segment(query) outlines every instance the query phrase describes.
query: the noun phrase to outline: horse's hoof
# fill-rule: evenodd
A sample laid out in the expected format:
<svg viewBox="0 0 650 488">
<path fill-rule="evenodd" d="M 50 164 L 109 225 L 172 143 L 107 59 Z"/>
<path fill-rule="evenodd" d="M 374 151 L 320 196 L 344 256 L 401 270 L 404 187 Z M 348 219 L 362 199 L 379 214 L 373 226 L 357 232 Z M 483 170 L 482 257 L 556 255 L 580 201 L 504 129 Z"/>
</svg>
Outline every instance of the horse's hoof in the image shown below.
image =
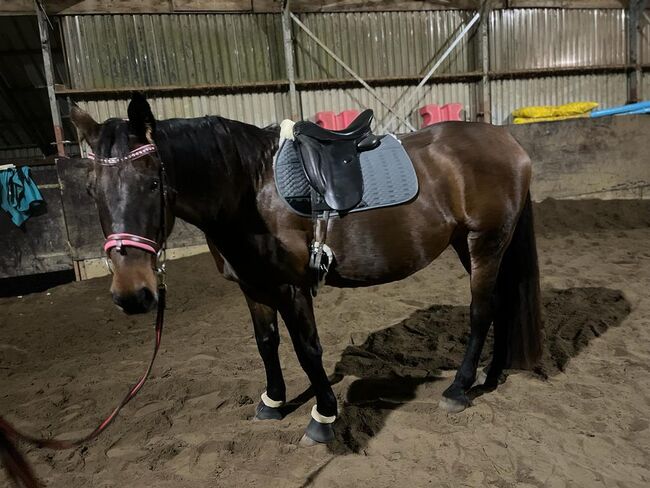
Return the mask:
<svg viewBox="0 0 650 488">
<path fill-rule="evenodd" d="M 463 411 L 470 406 L 469 400 L 460 400 L 443 397 L 439 402 L 439 407 L 444 410 L 448 413 L 453 414 L 459 413 Z"/>
<path fill-rule="evenodd" d="M 311 447 L 318 444 L 326 444 L 334 439 L 333 423 L 321 423 L 312 418 L 309 423 L 305 432 L 299 443 L 300 446 L 305 447 Z"/>
<path fill-rule="evenodd" d="M 443 397 L 439 403 L 439 407 L 449 413 L 457 413 L 461 412 L 470 406 L 470 401 L 465 392 L 460 386 L 454 383 L 443 392 Z"/>
<path fill-rule="evenodd" d="M 254 420 L 258 421 L 261 420 L 279 420 L 284 419 L 280 408 L 275 408 L 267 406 L 262 400 L 256 407 Z"/>
</svg>

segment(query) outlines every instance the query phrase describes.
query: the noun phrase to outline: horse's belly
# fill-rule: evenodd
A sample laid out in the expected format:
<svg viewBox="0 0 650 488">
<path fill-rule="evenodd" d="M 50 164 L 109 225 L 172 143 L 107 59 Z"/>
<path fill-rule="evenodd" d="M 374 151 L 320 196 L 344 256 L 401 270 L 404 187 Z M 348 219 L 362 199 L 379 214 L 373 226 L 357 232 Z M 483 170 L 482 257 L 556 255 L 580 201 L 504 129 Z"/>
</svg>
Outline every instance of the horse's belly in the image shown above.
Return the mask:
<svg viewBox="0 0 650 488">
<path fill-rule="evenodd" d="M 333 286 L 347 287 L 366 286 L 400 280 L 425 267 L 439 255 L 448 245 L 456 223 L 441 215 L 428 212 L 408 211 L 415 209 L 401 206 L 393 208 L 351 214 L 332 223 L 327 240 L 335 256 L 335 263 L 328 277 L 327 283 Z"/>
</svg>

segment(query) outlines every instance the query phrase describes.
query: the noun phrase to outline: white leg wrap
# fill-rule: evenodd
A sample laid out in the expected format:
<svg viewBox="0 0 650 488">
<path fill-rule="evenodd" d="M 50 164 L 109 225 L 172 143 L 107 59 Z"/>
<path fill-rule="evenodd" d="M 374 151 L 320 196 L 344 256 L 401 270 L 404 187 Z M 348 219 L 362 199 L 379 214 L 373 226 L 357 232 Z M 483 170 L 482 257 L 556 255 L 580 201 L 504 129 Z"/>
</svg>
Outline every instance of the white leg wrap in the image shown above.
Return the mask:
<svg viewBox="0 0 650 488">
<path fill-rule="evenodd" d="M 336 419 L 336 416 L 324 416 L 320 414 L 317 410 L 317 406 L 315 405 L 314 405 L 311 411 L 311 415 L 313 419 L 320 423 L 325 424 L 329 424 L 333 423 Z"/>
<path fill-rule="evenodd" d="M 277 408 L 281 407 L 284 403 L 283 401 L 277 401 L 272 399 L 268 396 L 266 391 L 261 394 L 261 399 L 264 404 L 268 407 L 273 408 Z"/>
</svg>

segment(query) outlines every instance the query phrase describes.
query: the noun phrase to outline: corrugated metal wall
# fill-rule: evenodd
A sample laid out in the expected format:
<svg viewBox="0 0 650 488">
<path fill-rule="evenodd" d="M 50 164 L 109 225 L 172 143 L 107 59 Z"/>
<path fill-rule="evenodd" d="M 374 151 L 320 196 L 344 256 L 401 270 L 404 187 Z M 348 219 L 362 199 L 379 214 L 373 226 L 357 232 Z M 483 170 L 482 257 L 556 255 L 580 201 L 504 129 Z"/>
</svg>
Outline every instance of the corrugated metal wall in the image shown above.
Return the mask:
<svg viewBox="0 0 650 488">
<path fill-rule="evenodd" d="M 192 86 L 208 84 L 234 85 L 285 80 L 280 14 L 172 14 L 168 15 L 104 15 L 63 17 L 63 29 L 73 88 L 84 89 L 141 86 Z M 626 61 L 626 35 L 625 12 L 621 9 L 506 9 L 491 12 L 489 21 L 490 69 L 491 73 L 509 73 L 504 80 L 491 81 L 493 123 L 507 123 L 514 108 L 533 104 L 593 100 L 605 107 L 626 102 L 625 74 L 566 75 L 513 80 L 521 70 L 583 66 L 623 66 Z M 300 19 L 332 49 L 364 77 L 375 79 L 415 77 L 423 74 L 474 12 L 452 11 L 301 14 Z M 159 118 L 197 116 L 213 113 L 261 125 L 277 121 L 289 114 L 288 96 L 282 93 L 256 93 L 252 94 L 159 97 L 152 101 Z M 362 88 L 300 90 L 302 114 L 308 119 L 318 111 L 373 107 L 380 121 L 387 110 Z M 297 78 L 304 81 L 349 79 L 349 75 L 295 25 Z M 421 126 L 417 108 L 427 103 L 462 102 L 468 120 L 476 116 L 476 83 L 438 83 L 425 87 L 418 101 L 409 110 L 412 125 Z M 477 35 L 465 38 L 437 73 L 451 74 L 476 73 L 480 68 Z M 125 100 L 84 101 L 80 103 L 99 119 L 126 113 Z M 377 87 L 380 96 L 390 105 L 396 104 L 408 86 Z"/>
<path fill-rule="evenodd" d="M 624 10 L 568 9 L 509 9 L 490 12 L 490 70 L 495 71 L 508 71 L 541 68 L 554 68 L 580 66 L 625 65 L 626 61 L 626 22 Z"/>
<path fill-rule="evenodd" d="M 234 84 L 285 79 L 285 66 L 282 45 L 281 17 L 277 15 L 259 14 L 223 15 L 219 14 L 181 14 L 177 15 L 87 15 L 63 17 L 63 28 L 72 88 L 88 89 L 97 88 L 157 86 L 189 86 L 207 84 Z"/>
<path fill-rule="evenodd" d="M 473 16 L 473 12 L 451 11 L 342 13 L 322 14 L 304 14 L 300 16 L 302 22 L 340 57 L 364 78 L 382 78 L 414 76 L 426 73 L 426 69 L 452 38 Z M 298 78 L 308 80 L 352 78 L 349 74 L 300 29 L 295 26 L 296 50 Z M 476 69 L 475 44 L 466 36 L 452 54 L 439 68 L 438 73 L 465 73 Z"/>
</svg>

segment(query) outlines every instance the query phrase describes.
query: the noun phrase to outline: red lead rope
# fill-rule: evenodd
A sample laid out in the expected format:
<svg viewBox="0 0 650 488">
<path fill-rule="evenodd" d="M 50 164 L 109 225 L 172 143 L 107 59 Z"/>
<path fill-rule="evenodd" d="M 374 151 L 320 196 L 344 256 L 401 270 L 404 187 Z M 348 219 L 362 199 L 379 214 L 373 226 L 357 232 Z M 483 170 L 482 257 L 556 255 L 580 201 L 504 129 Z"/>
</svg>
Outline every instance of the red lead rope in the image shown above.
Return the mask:
<svg viewBox="0 0 650 488">
<path fill-rule="evenodd" d="M 57 450 L 62 450 L 74 448 L 95 438 L 111 424 L 123 407 L 133 399 L 144 385 L 149 376 L 159 349 L 162 336 L 166 295 L 166 288 L 163 286 L 159 288 L 157 313 L 155 327 L 155 346 L 151 360 L 145 372 L 136 384 L 132 386 L 130 390 L 116 408 L 89 434 L 79 439 L 67 440 L 40 438 L 20 432 L 2 417 L 0 415 L 0 456 L 10 476 L 15 482 L 19 482 L 26 487 L 31 488 L 41 487 L 42 485 L 37 479 L 28 463 L 14 444 L 15 441 L 23 441 L 41 448 L 47 448 Z"/>
</svg>

